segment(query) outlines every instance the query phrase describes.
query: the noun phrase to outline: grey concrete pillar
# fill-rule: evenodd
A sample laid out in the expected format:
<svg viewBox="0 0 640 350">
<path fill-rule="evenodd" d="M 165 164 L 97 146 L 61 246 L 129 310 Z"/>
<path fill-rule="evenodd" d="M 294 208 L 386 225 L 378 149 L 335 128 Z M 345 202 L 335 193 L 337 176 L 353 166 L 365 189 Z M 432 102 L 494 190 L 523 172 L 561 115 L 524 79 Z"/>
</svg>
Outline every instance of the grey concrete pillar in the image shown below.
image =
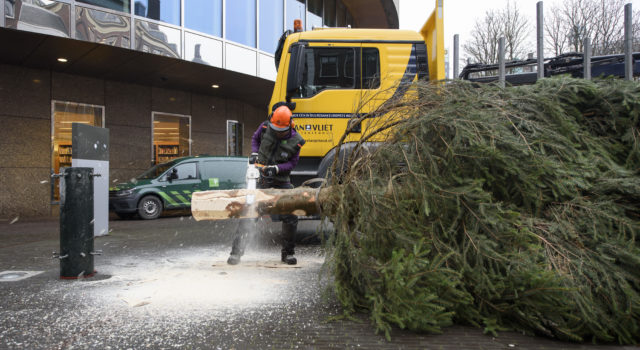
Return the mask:
<svg viewBox="0 0 640 350">
<path fill-rule="evenodd" d="M 544 78 L 544 31 L 543 6 L 543 1 L 539 1 L 537 4 L 537 79 L 541 79 Z"/>
</svg>

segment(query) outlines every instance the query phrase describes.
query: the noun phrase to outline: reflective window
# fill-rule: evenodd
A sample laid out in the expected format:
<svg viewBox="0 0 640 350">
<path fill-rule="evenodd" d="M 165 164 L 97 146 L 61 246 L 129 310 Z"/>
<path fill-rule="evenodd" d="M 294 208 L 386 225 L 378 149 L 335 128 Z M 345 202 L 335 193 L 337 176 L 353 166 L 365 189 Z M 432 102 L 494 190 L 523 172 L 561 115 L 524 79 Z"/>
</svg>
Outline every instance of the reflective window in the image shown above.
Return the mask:
<svg viewBox="0 0 640 350">
<path fill-rule="evenodd" d="M 176 25 L 180 25 L 180 0 L 136 0 L 134 4 L 134 9 L 135 15 L 142 16 L 151 19 L 157 20 Z"/>
<path fill-rule="evenodd" d="M 243 125 L 237 121 L 227 120 L 227 156 L 241 156 L 243 152 Z"/>
<path fill-rule="evenodd" d="M 305 51 L 305 66 L 303 76 L 303 81 L 298 95 L 303 98 L 311 97 L 327 89 L 351 89 L 356 88 L 355 69 L 355 48 L 310 48 Z"/>
<path fill-rule="evenodd" d="M 377 48 L 362 48 L 362 85 L 363 89 L 377 89 L 380 85 L 380 65 L 379 52 Z"/>
<path fill-rule="evenodd" d="M 215 36 L 222 37 L 222 0 L 184 0 L 185 22 L 185 27 Z"/>
<path fill-rule="evenodd" d="M 63 102 L 55 101 L 53 105 L 52 118 L 52 161 L 51 168 L 53 173 L 57 174 L 61 173 L 61 168 L 72 167 L 72 123 L 79 123 L 92 126 L 103 127 L 104 119 L 104 107 L 100 106 L 88 105 L 69 102 Z M 55 201 L 59 200 L 59 180 L 57 177 L 52 184 L 52 200 Z"/>
<path fill-rule="evenodd" d="M 294 20 L 297 19 L 301 19 L 303 28 L 305 28 L 305 0 L 286 0 L 286 30 L 293 30 Z"/>
<path fill-rule="evenodd" d="M 108 45 L 126 48 L 130 48 L 130 21 L 129 17 L 116 15 L 111 13 L 76 6 L 76 39 L 100 43 Z"/>
<path fill-rule="evenodd" d="M 170 174 L 172 175 L 172 179 L 176 180 L 180 180 L 197 179 L 197 166 L 195 162 L 191 163 L 183 163 L 178 165 L 171 170 Z"/>
<path fill-rule="evenodd" d="M 256 46 L 256 4 L 255 0 L 234 0 L 226 2 L 226 30 L 225 35 L 227 39 L 247 46 L 254 47 Z"/>
<path fill-rule="evenodd" d="M 269 53 L 274 54 L 278 43 L 279 38 L 283 32 L 283 0 L 261 0 L 259 12 L 260 17 L 259 22 L 259 49 Z"/>
<path fill-rule="evenodd" d="M 190 33 L 185 31 L 185 55 L 184 59 L 190 61 L 194 62 L 218 67 L 222 67 L 222 43 L 221 41 Z"/>
<path fill-rule="evenodd" d="M 137 20 L 135 30 L 135 49 L 144 52 L 171 57 L 180 58 L 180 30 L 154 23 Z"/>
<path fill-rule="evenodd" d="M 56 36 L 65 37 L 69 37 L 70 19 L 70 5 L 64 3 L 47 0 L 34 0 L 29 2 L 21 1 L 15 1 L 11 9 L 4 12 L 10 16 L 5 19 L 5 26 L 9 28 L 40 33 Z"/>
<path fill-rule="evenodd" d="M 4 3 L 4 13 L 6 18 L 13 19 L 15 16 L 15 0 L 5 0 Z"/>
<path fill-rule="evenodd" d="M 201 169 L 204 179 L 213 179 L 217 178 L 219 182 L 219 188 L 222 189 L 228 188 L 228 189 L 244 187 L 238 180 L 244 180 L 247 166 L 245 161 L 241 161 L 230 159 L 225 160 L 212 160 L 204 161 Z"/>
<path fill-rule="evenodd" d="M 77 1 L 89 4 L 106 8 L 122 12 L 130 13 L 130 0 L 77 0 Z"/>
<path fill-rule="evenodd" d="M 336 25 L 336 0 L 324 0 L 324 25 L 330 27 L 335 27 Z"/>
<path fill-rule="evenodd" d="M 346 7 L 342 1 L 338 1 L 337 3 L 337 7 L 336 14 L 337 12 L 336 25 L 338 27 L 346 27 L 346 11 L 347 13 Z"/>
<path fill-rule="evenodd" d="M 176 158 L 190 155 L 190 116 L 179 116 L 160 113 L 153 113 L 153 154 L 155 164 L 163 163 Z"/>
<path fill-rule="evenodd" d="M 314 28 L 322 28 L 323 0 L 308 0 L 308 6 L 307 23 L 306 30 L 311 30 Z"/>
</svg>

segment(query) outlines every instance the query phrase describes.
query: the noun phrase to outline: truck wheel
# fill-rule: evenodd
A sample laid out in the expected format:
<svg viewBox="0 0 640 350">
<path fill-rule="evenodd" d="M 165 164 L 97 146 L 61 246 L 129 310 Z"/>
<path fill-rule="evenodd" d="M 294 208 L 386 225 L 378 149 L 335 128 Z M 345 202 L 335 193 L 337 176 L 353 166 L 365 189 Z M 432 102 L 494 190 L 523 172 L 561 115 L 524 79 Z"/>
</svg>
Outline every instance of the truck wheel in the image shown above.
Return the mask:
<svg viewBox="0 0 640 350">
<path fill-rule="evenodd" d="M 141 218 L 147 220 L 155 219 L 159 217 L 162 212 L 163 208 L 161 200 L 157 196 L 149 195 L 142 198 L 138 204 L 138 213 Z"/>
</svg>

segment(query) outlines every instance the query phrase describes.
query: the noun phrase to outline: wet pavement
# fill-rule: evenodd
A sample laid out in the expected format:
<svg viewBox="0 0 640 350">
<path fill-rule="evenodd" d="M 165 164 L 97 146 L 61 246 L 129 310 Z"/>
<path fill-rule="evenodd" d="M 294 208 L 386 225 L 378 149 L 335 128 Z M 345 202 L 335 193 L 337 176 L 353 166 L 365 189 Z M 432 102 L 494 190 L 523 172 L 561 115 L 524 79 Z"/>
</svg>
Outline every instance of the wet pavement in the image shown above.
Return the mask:
<svg viewBox="0 0 640 350">
<path fill-rule="evenodd" d="M 339 308 L 327 292 L 328 280 L 323 272 L 324 252 L 315 235 L 318 221 L 302 221 L 298 227 L 304 240 L 296 248 L 299 264 L 293 267 L 279 263 L 279 246 L 274 242 L 279 225 L 268 224 L 249 245 L 240 265 L 229 267 L 226 263 L 237 221 L 197 222 L 188 216 L 174 216 L 152 221 L 132 220 L 110 220 L 110 235 L 95 238 L 95 249 L 102 250 L 104 254 L 95 258 L 95 267 L 98 272 L 94 277 L 76 280 L 59 280 L 59 262 L 50 257 L 59 249 L 58 221 L 49 219 L 0 223 L 0 349 L 323 349 L 327 348 L 376 349 L 639 349 L 632 346 L 599 346 L 561 342 L 504 331 L 497 337 L 483 335 L 480 329 L 461 326 L 448 327 L 442 335 L 419 334 L 398 329 L 393 330 L 391 342 L 376 333 L 367 319 L 330 321 L 331 316 L 339 315 Z M 2 281 L 2 271 L 34 271 L 34 276 L 15 281 Z"/>
</svg>

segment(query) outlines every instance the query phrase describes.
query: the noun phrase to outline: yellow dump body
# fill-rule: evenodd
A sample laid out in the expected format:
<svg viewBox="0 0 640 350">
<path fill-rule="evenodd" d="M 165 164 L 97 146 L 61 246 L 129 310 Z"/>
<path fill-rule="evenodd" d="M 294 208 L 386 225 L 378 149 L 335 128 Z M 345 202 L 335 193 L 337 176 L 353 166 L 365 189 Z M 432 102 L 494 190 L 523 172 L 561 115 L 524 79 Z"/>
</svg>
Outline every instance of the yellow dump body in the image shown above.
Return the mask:
<svg viewBox="0 0 640 350">
<path fill-rule="evenodd" d="M 294 33 L 288 36 L 284 42 L 274 89 L 269 108 L 270 113 L 274 104 L 288 100 L 295 103 L 294 115 L 295 127 L 307 142 L 301 152 L 301 162 L 306 158 L 314 158 L 318 163 L 339 141 L 344 133 L 351 118 L 374 111 L 391 98 L 402 98 L 407 89 L 398 88 L 400 82 L 407 83 L 418 79 L 441 80 L 445 78 L 443 41 L 442 0 L 436 0 L 437 6 L 419 33 L 408 30 L 378 29 L 324 29 Z M 303 72 L 302 82 L 294 94 L 287 95 L 292 65 L 298 65 Z M 375 118 L 362 124 L 360 129 L 349 134 L 347 141 L 358 141 L 372 122 L 376 123 Z M 292 46 L 304 46 L 303 59 L 292 62 Z"/>
</svg>

